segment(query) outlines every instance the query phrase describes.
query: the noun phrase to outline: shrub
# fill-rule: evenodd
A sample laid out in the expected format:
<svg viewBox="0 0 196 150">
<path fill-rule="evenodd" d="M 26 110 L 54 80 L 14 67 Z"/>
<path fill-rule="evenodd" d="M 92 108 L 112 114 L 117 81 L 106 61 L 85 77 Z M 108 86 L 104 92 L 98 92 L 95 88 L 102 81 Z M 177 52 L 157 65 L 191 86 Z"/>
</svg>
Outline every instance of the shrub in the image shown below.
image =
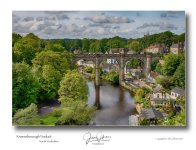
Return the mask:
<svg viewBox="0 0 196 150">
<path fill-rule="evenodd" d="M 35 119 L 39 116 L 37 114 L 38 110 L 37 107 L 33 102 L 31 105 L 24 109 L 21 109 L 16 112 L 13 118 L 13 125 L 28 125 L 32 124 L 32 123 L 34 120 Z"/>
</svg>

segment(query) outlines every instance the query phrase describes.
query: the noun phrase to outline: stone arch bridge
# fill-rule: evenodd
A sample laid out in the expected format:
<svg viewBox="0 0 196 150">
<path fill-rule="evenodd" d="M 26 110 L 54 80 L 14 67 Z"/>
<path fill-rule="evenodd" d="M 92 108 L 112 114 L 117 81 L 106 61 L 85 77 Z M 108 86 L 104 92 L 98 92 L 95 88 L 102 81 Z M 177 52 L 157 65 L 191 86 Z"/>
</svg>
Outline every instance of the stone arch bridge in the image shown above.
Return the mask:
<svg viewBox="0 0 196 150">
<path fill-rule="evenodd" d="M 94 62 L 95 66 L 95 84 L 98 85 L 100 84 L 100 66 L 101 62 L 106 60 L 109 59 L 115 59 L 118 63 L 120 67 L 119 72 L 119 83 L 121 84 L 124 80 L 124 72 L 125 62 L 126 62 L 134 58 L 140 59 L 143 62 L 144 66 L 144 72 L 147 78 L 148 73 L 149 75 L 151 61 L 155 58 L 159 57 L 158 55 L 154 54 L 126 54 L 121 53 L 117 54 L 74 54 L 73 59 L 73 63 L 75 63 L 80 60 L 85 60 Z"/>
</svg>

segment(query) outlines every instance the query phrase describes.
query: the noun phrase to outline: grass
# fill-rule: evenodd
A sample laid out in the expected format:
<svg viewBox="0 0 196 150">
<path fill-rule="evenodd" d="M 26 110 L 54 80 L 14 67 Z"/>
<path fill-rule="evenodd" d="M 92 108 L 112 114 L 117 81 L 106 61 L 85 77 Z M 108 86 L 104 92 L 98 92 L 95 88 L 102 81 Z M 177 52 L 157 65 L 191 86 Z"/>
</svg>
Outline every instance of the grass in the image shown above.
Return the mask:
<svg viewBox="0 0 196 150">
<path fill-rule="evenodd" d="M 50 112 L 49 114 L 41 116 L 38 117 L 34 119 L 30 125 L 37 126 L 43 126 L 41 125 L 46 126 L 55 126 L 56 121 L 57 123 L 58 117 L 53 116 L 52 112 L 51 114 Z"/>
</svg>

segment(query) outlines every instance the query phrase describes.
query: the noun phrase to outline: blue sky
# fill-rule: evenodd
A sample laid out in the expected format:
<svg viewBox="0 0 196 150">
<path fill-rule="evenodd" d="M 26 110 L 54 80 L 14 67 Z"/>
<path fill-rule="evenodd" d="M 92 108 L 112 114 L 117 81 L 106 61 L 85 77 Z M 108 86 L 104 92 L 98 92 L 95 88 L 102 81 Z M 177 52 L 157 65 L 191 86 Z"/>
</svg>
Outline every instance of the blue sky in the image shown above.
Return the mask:
<svg viewBox="0 0 196 150">
<path fill-rule="evenodd" d="M 96 39 L 118 36 L 126 38 L 135 38 L 142 37 L 147 33 L 151 34 L 158 33 L 166 31 L 170 31 L 174 33 L 179 34 L 186 32 L 186 26 L 185 11 L 13 11 L 12 16 L 12 31 L 24 35 L 31 32 L 35 34 L 41 38 L 49 39 L 62 38 L 98 38 Z"/>
</svg>

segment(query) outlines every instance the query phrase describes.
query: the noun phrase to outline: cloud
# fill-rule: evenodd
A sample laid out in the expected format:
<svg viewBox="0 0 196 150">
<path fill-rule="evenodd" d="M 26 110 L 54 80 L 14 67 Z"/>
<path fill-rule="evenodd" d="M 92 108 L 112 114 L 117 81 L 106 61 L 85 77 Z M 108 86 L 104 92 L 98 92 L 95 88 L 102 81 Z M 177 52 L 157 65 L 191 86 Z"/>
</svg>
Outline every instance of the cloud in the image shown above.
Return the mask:
<svg viewBox="0 0 196 150">
<path fill-rule="evenodd" d="M 56 17 L 54 16 L 47 16 L 43 19 L 45 20 L 48 21 L 46 20 L 52 21 L 56 20 Z"/>
<path fill-rule="evenodd" d="M 55 17 L 55 19 L 63 20 L 67 19 L 71 19 L 67 16 L 67 13 L 69 13 L 69 11 L 46 11 L 44 12 L 48 15 L 52 15 L 50 16 L 46 16 L 50 18 L 51 17 Z"/>
<path fill-rule="evenodd" d="M 84 20 L 88 20 L 93 22 L 94 23 L 98 23 L 102 24 L 103 23 L 113 24 L 128 23 L 136 22 L 134 21 L 136 20 L 132 20 L 125 16 L 108 16 L 101 14 L 102 15 L 98 15 L 90 17 L 85 17 Z"/>
<path fill-rule="evenodd" d="M 57 19 L 61 20 L 70 19 L 66 14 L 60 14 L 56 15 Z"/>
<path fill-rule="evenodd" d="M 14 23 L 18 23 L 18 20 L 19 22 L 21 18 L 13 13 L 12 16 L 12 21 L 13 25 Z"/>
<path fill-rule="evenodd" d="M 160 17 L 163 18 L 177 18 L 181 13 L 185 13 L 182 11 L 166 11 L 168 12 L 164 12 L 160 14 Z"/>
<path fill-rule="evenodd" d="M 163 18 L 167 17 L 167 13 L 161 13 L 160 17 Z"/>
<path fill-rule="evenodd" d="M 153 27 L 157 28 L 156 27 L 160 29 L 161 30 L 176 30 L 179 28 L 177 27 L 173 24 L 168 23 L 164 22 L 160 22 L 158 23 L 145 23 L 141 26 L 137 27 L 137 29 L 143 29 Z"/>
<path fill-rule="evenodd" d="M 35 19 L 32 17 L 25 17 L 23 20 L 26 22 L 33 21 Z"/>
<path fill-rule="evenodd" d="M 37 16 L 36 21 L 40 22 L 38 21 L 43 21 L 45 19 L 42 17 L 38 17 Z"/>
</svg>

